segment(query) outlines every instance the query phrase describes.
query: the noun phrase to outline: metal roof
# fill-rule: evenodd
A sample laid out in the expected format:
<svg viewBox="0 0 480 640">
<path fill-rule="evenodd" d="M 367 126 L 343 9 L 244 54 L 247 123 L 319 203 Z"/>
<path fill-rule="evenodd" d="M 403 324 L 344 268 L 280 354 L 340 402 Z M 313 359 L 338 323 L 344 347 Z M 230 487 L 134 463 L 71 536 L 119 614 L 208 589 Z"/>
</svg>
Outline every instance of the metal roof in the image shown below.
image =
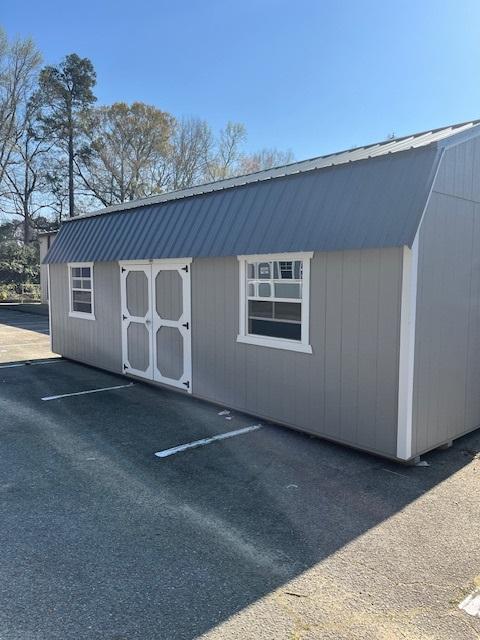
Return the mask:
<svg viewBox="0 0 480 640">
<path fill-rule="evenodd" d="M 91 214 L 70 219 L 61 229 L 46 258 L 45 263 L 215 256 L 317 250 L 332 250 L 411 245 L 423 212 L 445 141 L 459 140 L 480 131 L 479 120 L 374 144 L 273 169 L 119 205 Z"/>
</svg>

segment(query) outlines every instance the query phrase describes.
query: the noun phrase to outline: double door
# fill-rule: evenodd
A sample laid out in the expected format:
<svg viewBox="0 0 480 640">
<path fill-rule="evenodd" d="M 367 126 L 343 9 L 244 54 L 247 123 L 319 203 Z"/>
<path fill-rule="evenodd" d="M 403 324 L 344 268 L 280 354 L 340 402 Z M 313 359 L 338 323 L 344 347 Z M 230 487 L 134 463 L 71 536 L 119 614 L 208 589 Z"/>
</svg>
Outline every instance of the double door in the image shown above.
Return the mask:
<svg viewBox="0 0 480 640">
<path fill-rule="evenodd" d="M 130 262 L 120 263 L 122 320 L 122 351 L 124 372 L 130 374 L 183 389 L 191 393 L 191 372 L 190 261 L 176 261 L 166 260 L 160 261 L 134 263 Z"/>
</svg>

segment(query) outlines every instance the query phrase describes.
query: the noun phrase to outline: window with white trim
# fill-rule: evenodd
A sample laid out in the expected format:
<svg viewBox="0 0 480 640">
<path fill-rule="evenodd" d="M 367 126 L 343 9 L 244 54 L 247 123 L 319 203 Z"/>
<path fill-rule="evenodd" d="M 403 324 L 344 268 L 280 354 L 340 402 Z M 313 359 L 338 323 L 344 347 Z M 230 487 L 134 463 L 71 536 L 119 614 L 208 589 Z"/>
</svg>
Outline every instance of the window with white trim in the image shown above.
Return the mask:
<svg viewBox="0 0 480 640">
<path fill-rule="evenodd" d="M 309 341 L 309 270 L 311 254 L 274 254 L 261 256 L 239 256 L 240 266 L 240 330 L 237 341 L 300 351 L 311 352 Z"/>
<path fill-rule="evenodd" d="M 70 308 L 69 316 L 94 319 L 94 302 L 93 279 L 93 263 L 74 263 L 68 265 L 69 269 Z"/>
</svg>

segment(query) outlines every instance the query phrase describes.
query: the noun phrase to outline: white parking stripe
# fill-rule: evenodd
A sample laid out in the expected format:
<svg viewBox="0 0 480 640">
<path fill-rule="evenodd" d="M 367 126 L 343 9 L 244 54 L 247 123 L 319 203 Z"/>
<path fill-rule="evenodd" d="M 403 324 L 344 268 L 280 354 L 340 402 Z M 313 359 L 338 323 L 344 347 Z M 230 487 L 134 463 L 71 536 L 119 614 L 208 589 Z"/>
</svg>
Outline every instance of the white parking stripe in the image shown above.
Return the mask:
<svg viewBox="0 0 480 640">
<path fill-rule="evenodd" d="M 42 397 L 41 400 L 44 401 L 48 401 L 67 397 L 76 396 L 95 393 L 112 390 L 124 388 L 133 386 L 136 383 L 132 383 L 134 382 L 128 384 L 96 389 L 70 393 L 52 396 Z"/>
<path fill-rule="evenodd" d="M 4 326 L 2 327 L 7 327 L 20 328 L 34 326 L 43 326 L 41 327 L 47 326 L 48 323 L 43 321 L 40 321 L 36 322 L 17 322 L 19 323 L 11 322 L 0 323 Z"/>
<path fill-rule="evenodd" d="M 37 345 L 40 346 L 38 340 L 39 339 L 33 339 L 27 342 L 20 342 L 22 343 L 15 342 L 14 344 L 4 345 L 6 344 L 1 344 L 0 346 L 3 348 L 7 346 L 9 347 L 9 349 L 25 346 L 31 345 L 33 346 Z"/>
<path fill-rule="evenodd" d="M 229 438 L 260 429 L 263 425 L 258 424 L 239 429 L 234 431 L 224 433 L 211 437 L 198 440 L 190 443 L 184 444 L 155 453 L 155 456 L 162 458 L 170 456 L 188 449 L 204 446 L 213 442 Z"/>
<path fill-rule="evenodd" d="M 10 338 L 13 335 L 27 331 L 29 332 L 49 334 L 49 328 L 33 328 L 30 326 L 20 326 L 2 325 L 2 332 L 6 328 L 11 329 Z"/>
<path fill-rule="evenodd" d="M 468 614 L 474 617 L 480 618 L 480 588 L 477 588 L 471 593 L 459 604 L 459 608 L 463 610 Z"/>
<path fill-rule="evenodd" d="M 61 362 L 66 362 L 60 358 L 55 358 L 50 360 L 44 361 L 26 362 L 4 365 L 0 365 L 0 369 L 9 368 L 14 368 L 28 366 L 35 366 L 47 364 L 51 364 Z"/>
</svg>

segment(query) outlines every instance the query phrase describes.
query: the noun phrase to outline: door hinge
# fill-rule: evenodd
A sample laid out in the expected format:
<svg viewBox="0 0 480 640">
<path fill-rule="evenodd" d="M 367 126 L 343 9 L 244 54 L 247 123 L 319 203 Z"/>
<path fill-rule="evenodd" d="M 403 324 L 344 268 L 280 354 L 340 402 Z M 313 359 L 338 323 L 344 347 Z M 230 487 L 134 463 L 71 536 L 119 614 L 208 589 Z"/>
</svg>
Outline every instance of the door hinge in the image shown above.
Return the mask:
<svg viewBox="0 0 480 640">
<path fill-rule="evenodd" d="M 124 321 L 128 319 L 126 315 L 124 314 L 122 314 L 122 320 L 124 320 Z"/>
<path fill-rule="evenodd" d="M 187 381 L 182 383 L 188 388 L 190 388 L 190 383 L 191 382 Z"/>
<path fill-rule="evenodd" d="M 182 268 L 182 270 L 188 273 L 189 269 L 188 265 L 186 265 L 186 266 Z"/>
<path fill-rule="evenodd" d="M 185 322 L 187 323 L 183 323 L 182 326 L 186 328 L 188 331 L 189 327 L 189 322 Z"/>
<path fill-rule="evenodd" d="M 121 267 L 121 271 L 122 273 L 126 271 L 126 268 L 125 267 Z"/>
<path fill-rule="evenodd" d="M 123 367 L 124 371 L 126 369 L 128 369 L 128 365 L 124 364 L 123 363 Z"/>
</svg>

